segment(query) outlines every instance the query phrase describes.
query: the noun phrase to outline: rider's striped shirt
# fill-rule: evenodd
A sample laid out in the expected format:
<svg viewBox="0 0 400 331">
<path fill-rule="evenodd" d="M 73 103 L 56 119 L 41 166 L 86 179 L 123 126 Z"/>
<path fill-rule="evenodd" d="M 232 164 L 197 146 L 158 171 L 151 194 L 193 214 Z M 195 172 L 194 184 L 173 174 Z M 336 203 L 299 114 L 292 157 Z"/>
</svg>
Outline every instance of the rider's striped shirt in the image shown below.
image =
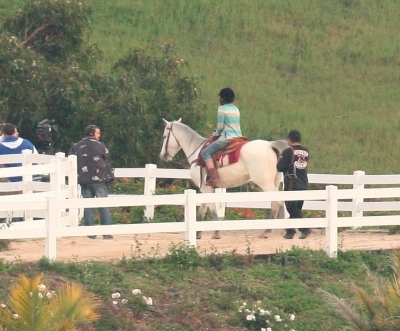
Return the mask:
<svg viewBox="0 0 400 331">
<path fill-rule="evenodd" d="M 216 133 L 221 136 L 222 139 L 231 139 L 235 137 L 239 137 L 243 135 L 242 134 L 240 124 L 240 114 L 239 110 L 235 105 L 231 103 L 232 104 L 227 104 L 221 105 L 218 109 L 218 122 L 217 126 Z"/>
</svg>

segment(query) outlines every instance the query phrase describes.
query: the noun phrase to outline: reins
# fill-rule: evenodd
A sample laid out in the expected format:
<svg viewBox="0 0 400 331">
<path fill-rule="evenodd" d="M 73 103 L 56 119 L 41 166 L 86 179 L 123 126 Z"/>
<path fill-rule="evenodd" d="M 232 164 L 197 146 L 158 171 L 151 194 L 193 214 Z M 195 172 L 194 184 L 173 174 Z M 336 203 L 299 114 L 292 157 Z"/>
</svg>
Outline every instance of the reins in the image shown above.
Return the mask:
<svg viewBox="0 0 400 331">
<path fill-rule="evenodd" d="M 182 147 L 179 142 L 174 133 L 172 129 L 173 128 L 173 124 L 171 124 L 171 127 L 166 129 L 170 131 L 169 132 L 168 135 L 166 139 L 165 150 L 165 154 L 170 157 L 173 158 L 169 155 L 168 150 L 168 146 L 171 133 L 174 137 L 177 143 L 180 147 Z M 206 139 L 202 142 L 201 142 L 199 146 L 195 148 L 191 154 L 187 156 L 187 160 L 188 159 L 192 156 L 193 156 L 196 151 L 208 140 Z"/>
</svg>

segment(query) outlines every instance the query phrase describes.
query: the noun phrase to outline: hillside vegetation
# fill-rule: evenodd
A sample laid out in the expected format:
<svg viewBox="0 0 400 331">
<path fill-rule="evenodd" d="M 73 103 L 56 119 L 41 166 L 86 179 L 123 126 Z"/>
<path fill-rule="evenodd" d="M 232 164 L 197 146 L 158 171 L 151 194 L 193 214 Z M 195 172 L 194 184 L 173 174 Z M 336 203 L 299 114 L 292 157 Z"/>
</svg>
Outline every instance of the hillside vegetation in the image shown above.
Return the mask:
<svg viewBox="0 0 400 331">
<path fill-rule="evenodd" d="M 154 47 L 170 44 L 177 55 L 189 63 L 188 73 L 203 77 L 201 87 L 203 100 L 207 105 L 207 112 L 204 117 L 213 127 L 216 120 L 217 94 L 220 88 L 230 85 L 237 93 L 237 105 L 241 108 L 243 133 L 250 138 L 283 139 L 289 129 L 298 128 L 303 134 L 303 141 L 311 150 L 310 173 L 351 173 L 355 170 L 363 170 L 370 174 L 383 174 L 398 173 L 400 169 L 394 156 L 400 148 L 397 132 L 400 128 L 400 90 L 399 86 L 400 68 L 400 8 L 396 0 L 329 0 L 325 1 L 309 0 L 190 0 L 114 0 L 92 0 L 92 31 L 88 38 L 103 50 L 104 56 L 97 70 L 105 71 L 133 46 Z M 22 1 L 17 0 L 0 4 L 0 15 L 16 10 Z M 200 132 L 206 136 L 211 132 Z"/>
</svg>

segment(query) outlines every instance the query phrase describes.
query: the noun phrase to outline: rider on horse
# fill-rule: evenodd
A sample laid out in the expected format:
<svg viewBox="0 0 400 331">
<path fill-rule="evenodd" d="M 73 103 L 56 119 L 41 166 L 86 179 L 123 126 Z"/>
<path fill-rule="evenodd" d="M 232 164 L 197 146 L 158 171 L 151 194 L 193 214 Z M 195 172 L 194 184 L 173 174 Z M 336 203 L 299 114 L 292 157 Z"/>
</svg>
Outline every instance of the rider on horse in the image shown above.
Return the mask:
<svg viewBox="0 0 400 331">
<path fill-rule="evenodd" d="M 201 155 L 206 165 L 207 171 L 207 176 L 206 185 L 215 186 L 218 179 L 218 174 L 211 155 L 223 149 L 229 145 L 231 139 L 242 136 L 240 124 L 240 113 L 238 108 L 233 103 L 235 97 L 233 89 L 227 87 L 222 89 L 218 95 L 220 96 L 220 105 L 218 109 L 218 122 L 217 127 L 212 136 L 217 136 L 219 138 L 202 150 Z"/>
</svg>

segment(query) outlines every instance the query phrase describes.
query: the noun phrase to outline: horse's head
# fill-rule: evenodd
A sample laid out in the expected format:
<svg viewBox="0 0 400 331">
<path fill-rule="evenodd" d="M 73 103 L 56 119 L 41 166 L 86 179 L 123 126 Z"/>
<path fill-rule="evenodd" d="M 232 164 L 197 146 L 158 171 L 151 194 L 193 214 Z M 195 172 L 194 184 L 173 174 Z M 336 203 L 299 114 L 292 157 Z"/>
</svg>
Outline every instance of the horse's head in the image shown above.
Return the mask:
<svg viewBox="0 0 400 331">
<path fill-rule="evenodd" d="M 160 158 L 165 161 L 171 161 L 176 154 L 178 153 L 181 148 L 181 147 L 177 139 L 173 130 L 174 130 L 174 123 L 176 122 L 180 123 L 181 119 L 178 120 L 174 122 L 170 122 L 166 121 L 163 117 L 163 121 L 165 125 L 165 127 L 163 135 L 163 143 L 160 154 Z"/>
</svg>

